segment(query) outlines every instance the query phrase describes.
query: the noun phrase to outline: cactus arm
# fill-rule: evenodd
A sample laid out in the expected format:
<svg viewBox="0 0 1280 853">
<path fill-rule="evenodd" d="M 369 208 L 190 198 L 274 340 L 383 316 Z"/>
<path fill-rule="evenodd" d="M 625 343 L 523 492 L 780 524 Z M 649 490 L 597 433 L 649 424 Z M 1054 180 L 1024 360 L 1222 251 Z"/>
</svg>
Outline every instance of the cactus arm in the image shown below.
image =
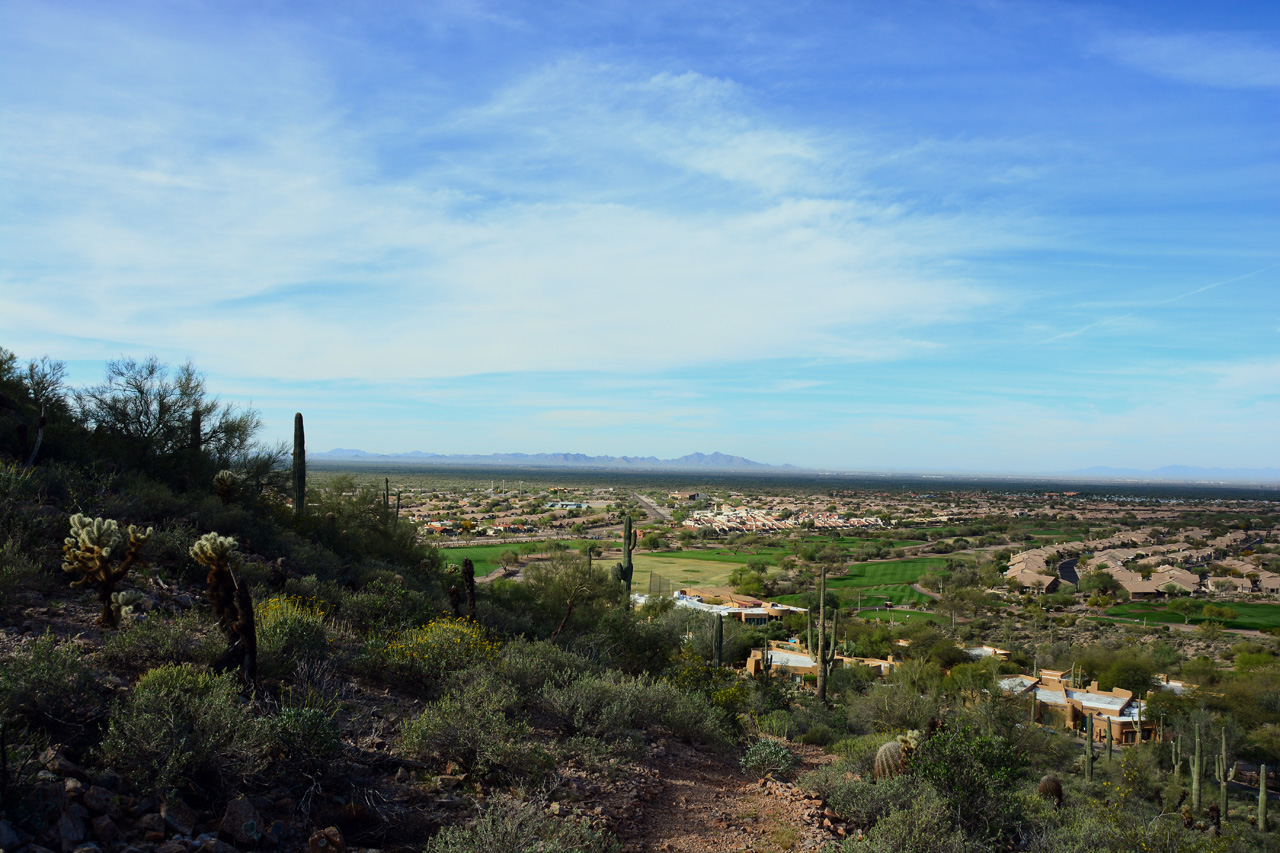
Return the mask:
<svg viewBox="0 0 1280 853">
<path fill-rule="evenodd" d="M 1267 812 L 1268 808 L 1267 785 L 1267 764 L 1261 764 L 1259 770 L 1258 829 L 1262 832 L 1267 832 Z"/>
</svg>

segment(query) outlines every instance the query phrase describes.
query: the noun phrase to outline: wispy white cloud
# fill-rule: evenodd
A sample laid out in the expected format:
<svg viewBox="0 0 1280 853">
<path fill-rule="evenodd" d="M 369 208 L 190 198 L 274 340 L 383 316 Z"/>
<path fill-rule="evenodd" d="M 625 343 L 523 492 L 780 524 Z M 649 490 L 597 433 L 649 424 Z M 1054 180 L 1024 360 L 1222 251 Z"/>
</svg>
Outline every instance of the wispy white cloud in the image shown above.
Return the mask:
<svg viewBox="0 0 1280 853">
<path fill-rule="evenodd" d="M 1114 60 L 1152 74 L 1186 83 L 1223 88 L 1280 88 L 1280 47 L 1251 33 L 1215 32 L 1194 33 L 1158 34 L 1115 33 L 1098 38 L 1094 44 L 1096 51 Z"/>
</svg>

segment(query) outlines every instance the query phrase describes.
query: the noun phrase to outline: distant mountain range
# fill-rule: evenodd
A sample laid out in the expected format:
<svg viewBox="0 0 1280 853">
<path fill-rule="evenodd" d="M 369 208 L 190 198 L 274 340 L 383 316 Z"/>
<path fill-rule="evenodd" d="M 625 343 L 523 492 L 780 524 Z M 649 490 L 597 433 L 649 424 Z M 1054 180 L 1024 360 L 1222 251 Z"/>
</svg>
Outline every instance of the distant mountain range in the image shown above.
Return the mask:
<svg viewBox="0 0 1280 853">
<path fill-rule="evenodd" d="M 803 470 L 793 465 L 772 465 L 718 452 L 709 454 L 693 453 L 674 459 L 660 459 L 656 457 L 606 456 L 592 456 L 576 453 L 499 453 L 483 455 L 471 454 L 441 454 L 419 451 L 395 454 L 377 454 L 355 449 L 338 448 L 324 453 L 308 454 L 309 459 L 320 461 L 355 462 L 359 461 L 398 464 L 420 463 L 466 467 L 505 466 L 520 466 L 558 468 L 582 468 L 616 470 L 690 470 L 713 471 L 791 472 Z"/>
<path fill-rule="evenodd" d="M 1122 480 L 1144 480 L 1190 482 L 1272 483 L 1280 481 L 1280 469 L 1272 468 L 1253 469 L 1233 468 L 1208 468 L 1178 465 L 1172 465 L 1150 470 L 1125 469 L 1099 466 L 1069 472 L 1070 476 Z"/>
</svg>

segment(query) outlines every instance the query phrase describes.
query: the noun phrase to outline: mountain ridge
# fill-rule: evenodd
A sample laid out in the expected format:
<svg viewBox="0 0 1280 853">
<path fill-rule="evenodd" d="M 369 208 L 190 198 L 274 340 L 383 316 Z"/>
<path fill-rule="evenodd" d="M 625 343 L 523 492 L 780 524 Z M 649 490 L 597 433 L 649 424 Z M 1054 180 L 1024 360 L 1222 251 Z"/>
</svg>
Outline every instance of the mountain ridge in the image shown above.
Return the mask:
<svg viewBox="0 0 1280 853">
<path fill-rule="evenodd" d="M 696 452 L 673 459 L 662 459 L 652 456 L 594 456 L 572 452 L 544 453 L 441 454 L 422 451 L 387 454 L 372 453 L 358 449 L 336 448 L 327 452 L 308 454 L 308 458 L 318 461 L 372 461 L 388 463 L 428 462 L 441 465 L 474 466 L 501 464 L 527 465 L 534 467 L 574 467 L 623 470 L 706 470 L 772 472 L 805 470 L 789 464 L 774 465 L 716 451 L 709 454 Z"/>
</svg>

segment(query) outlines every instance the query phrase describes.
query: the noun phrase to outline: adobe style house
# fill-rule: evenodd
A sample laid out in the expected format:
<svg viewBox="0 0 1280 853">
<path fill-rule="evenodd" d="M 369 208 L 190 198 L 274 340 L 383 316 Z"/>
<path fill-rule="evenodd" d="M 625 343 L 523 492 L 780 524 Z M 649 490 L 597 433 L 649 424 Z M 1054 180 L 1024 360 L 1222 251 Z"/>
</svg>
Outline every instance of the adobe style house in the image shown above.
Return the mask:
<svg viewBox="0 0 1280 853">
<path fill-rule="evenodd" d="M 1137 742 L 1140 730 L 1143 741 L 1157 737 L 1159 721 L 1142 717 L 1146 702 L 1134 698 L 1130 691 L 1119 688 L 1103 691 L 1095 680 L 1086 688 L 1071 687 L 1069 673 L 1043 669 L 1038 677 L 1025 675 L 1011 676 L 1001 680 L 1001 688 L 1016 695 L 1031 696 L 1033 701 L 1032 718 L 1041 725 L 1078 730 L 1083 729 L 1087 718 L 1094 717 L 1094 740 L 1105 741 L 1108 728 L 1115 743 L 1129 744 Z M 1166 678 L 1163 689 L 1180 691 L 1186 688 L 1179 682 L 1169 682 Z"/>
<path fill-rule="evenodd" d="M 817 675 L 818 667 L 802 644 L 771 640 L 767 649 L 752 649 L 745 668 L 747 674 L 754 677 L 760 675 L 763 670 L 764 655 L 767 651 L 772 675 L 788 677 L 798 682 L 806 675 Z M 886 659 L 852 657 L 836 654 L 834 658 L 833 669 L 843 666 L 860 665 L 870 667 L 878 677 L 884 677 L 896 665 L 892 654 Z"/>
<path fill-rule="evenodd" d="M 721 614 L 728 618 L 734 618 L 746 624 L 759 626 L 780 619 L 791 613 L 806 612 L 804 608 L 770 602 L 748 596 L 741 595 L 726 587 L 709 587 L 705 588 L 689 588 L 677 590 L 674 596 L 676 605 Z"/>
</svg>

